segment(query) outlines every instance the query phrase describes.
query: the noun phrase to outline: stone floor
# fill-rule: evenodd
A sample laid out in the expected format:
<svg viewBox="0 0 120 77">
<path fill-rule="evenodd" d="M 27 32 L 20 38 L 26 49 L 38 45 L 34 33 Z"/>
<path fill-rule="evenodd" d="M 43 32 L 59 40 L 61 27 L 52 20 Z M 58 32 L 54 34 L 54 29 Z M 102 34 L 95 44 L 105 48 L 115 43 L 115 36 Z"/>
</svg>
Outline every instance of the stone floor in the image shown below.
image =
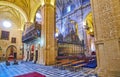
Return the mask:
<svg viewBox="0 0 120 77">
<path fill-rule="evenodd" d="M 0 77 L 13 77 L 19 75 L 28 73 L 33 72 L 37 72 L 42 74 L 46 76 L 47 77 L 98 77 L 93 73 L 94 69 L 84 68 L 77 72 L 75 72 L 67 70 L 61 70 L 57 68 L 53 68 L 52 66 L 46 66 L 38 64 L 35 64 L 31 62 L 27 62 L 21 63 L 20 60 L 18 65 L 13 65 L 12 61 L 10 66 L 6 66 L 5 63 L 6 62 L 1 62 L 0 65 Z"/>
</svg>

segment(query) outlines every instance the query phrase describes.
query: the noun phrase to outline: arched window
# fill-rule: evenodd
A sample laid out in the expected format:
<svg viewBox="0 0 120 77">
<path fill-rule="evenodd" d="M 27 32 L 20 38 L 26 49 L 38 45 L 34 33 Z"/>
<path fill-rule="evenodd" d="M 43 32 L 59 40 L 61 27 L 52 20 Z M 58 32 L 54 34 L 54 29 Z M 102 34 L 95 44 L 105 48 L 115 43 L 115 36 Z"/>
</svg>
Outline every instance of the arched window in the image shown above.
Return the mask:
<svg viewBox="0 0 120 77">
<path fill-rule="evenodd" d="M 36 14 L 36 18 L 35 21 L 39 23 L 39 25 L 42 20 L 41 12 L 38 10 Z"/>
</svg>

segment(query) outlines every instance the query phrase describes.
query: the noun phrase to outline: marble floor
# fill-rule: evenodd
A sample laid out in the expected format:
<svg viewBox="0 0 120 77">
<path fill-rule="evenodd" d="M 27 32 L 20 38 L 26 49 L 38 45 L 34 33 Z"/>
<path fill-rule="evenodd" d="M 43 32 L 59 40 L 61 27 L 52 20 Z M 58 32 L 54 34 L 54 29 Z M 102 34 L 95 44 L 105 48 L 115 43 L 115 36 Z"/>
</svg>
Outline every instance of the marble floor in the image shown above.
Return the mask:
<svg viewBox="0 0 120 77">
<path fill-rule="evenodd" d="M 25 62 L 21 63 L 20 60 L 18 65 L 13 65 L 12 61 L 10 66 L 6 66 L 5 63 L 6 62 L 1 62 L 0 65 L 0 77 L 13 77 L 19 75 L 28 73 L 33 72 L 37 72 L 42 74 L 46 76 L 47 77 L 96 77 L 98 76 L 94 74 L 94 69 L 84 68 L 77 72 L 75 72 L 67 70 L 62 70 L 57 68 L 53 68 L 53 66 L 46 66 L 38 64 L 35 64 L 31 62 Z"/>
</svg>

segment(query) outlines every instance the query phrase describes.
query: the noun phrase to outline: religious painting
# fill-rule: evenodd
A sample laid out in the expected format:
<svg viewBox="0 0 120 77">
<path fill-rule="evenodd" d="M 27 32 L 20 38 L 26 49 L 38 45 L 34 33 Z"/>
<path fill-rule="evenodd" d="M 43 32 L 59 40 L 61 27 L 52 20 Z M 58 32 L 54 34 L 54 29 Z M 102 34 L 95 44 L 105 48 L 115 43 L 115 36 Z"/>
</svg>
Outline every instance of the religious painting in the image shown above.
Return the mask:
<svg viewBox="0 0 120 77">
<path fill-rule="evenodd" d="M 14 37 L 11 38 L 11 43 L 16 43 L 16 38 Z"/>
</svg>

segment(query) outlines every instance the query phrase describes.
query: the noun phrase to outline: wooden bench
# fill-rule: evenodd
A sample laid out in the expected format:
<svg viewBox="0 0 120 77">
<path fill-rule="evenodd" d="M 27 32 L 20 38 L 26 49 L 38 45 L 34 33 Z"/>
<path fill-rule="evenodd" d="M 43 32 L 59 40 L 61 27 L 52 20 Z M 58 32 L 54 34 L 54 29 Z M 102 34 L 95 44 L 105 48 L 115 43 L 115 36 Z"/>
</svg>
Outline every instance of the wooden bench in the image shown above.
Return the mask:
<svg viewBox="0 0 120 77">
<path fill-rule="evenodd" d="M 60 65 L 65 63 L 69 61 L 68 59 L 66 59 L 62 60 L 56 61 L 55 65 L 52 67 L 58 67 Z"/>
<path fill-rule="evenodd" d="M 75 72 L 80 69 L 81 69 L 82 66 L 86 65 L 86 63 L 81 63 L 83 64 L 79 64 L 71 67 L 71 70 L 75 71 Z"/>
<path fill-rule="evenodd" d="M 71 68 L 71 66 L 79 63 L 84 62 L 84 60 L 80 60 L 78 61 L 74 61 L 68 64 L 62 66 L 64 69 L 69 68 Z"/>
<path fill-rule="evenodd" d="M 65 69 L 65 67 L 72 65 L 70 64 L 77 61 L 75 60 L 70 60 L 70 61 L 66 63 L 61 65 L 61 68 L 64 69 Z"/>
<path fill-rule="evenodd" d="M 69 64 L 74 60 L 70 60 L 63 62 L 57 65 L 58 67 L 62 67 L 64 65 Z"/>
</svg>

